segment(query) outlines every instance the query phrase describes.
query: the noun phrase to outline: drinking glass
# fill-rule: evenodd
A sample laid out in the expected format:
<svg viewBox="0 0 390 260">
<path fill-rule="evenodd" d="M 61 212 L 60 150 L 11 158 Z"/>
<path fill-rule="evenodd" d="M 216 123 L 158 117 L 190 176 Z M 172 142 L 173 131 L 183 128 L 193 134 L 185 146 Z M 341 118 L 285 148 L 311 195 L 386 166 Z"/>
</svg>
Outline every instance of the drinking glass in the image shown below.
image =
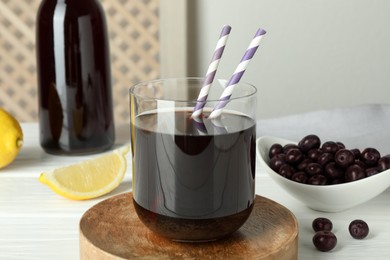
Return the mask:
<svg viewBox="0 0 390 260">
<path fill-rule="evenodd" d="M 193 118 L 192 113 L 197 101 L 198 95 L 203 85 L 204 78 L 173 78 L 156 80 L 138 84 L 130 88 L 130 123 L 132 158 L 133 205 L 138 216 L 145 226 L 159 235 L 177 241 L 211 241 L 225 237 L 239 229 L 245 222 L 252 211 L 255 195 L 256 89 L 253 85 L 245 83 L 238 84 L 220 116 L 212 119 L 208 117 L 215 106 L 226 84 L 226 80 L 219 79 L 214 81 L 201 115 Z"/>
</svg>

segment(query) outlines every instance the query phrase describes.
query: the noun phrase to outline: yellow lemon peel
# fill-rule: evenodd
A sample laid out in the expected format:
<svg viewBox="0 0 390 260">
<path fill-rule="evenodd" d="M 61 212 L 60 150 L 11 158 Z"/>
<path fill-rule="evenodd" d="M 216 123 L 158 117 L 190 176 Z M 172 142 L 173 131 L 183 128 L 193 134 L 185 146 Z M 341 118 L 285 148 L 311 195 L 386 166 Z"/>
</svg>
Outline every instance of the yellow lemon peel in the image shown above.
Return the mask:
<svg viewBox="0 0 390 260">
<path fill-rule="evenodd" d="M 83 200 L 95 198 L 107 194 L 119 186 L 125 175 L 127 167 L 127 162 L 126 155 L 129 150 L 129 145 L 98 157 L 75 164 L 58 168 L 55 169 L 49 172 L 44 172 L 40 174 L 39 181 L 48 186 L 56 193 L 69 199 L 76 200 Z"/>
<path fill-rule="evenodd" d="M 13 162 L 19 153 L 23 145 L 23 133 L 21 127 L 19 123 L 12 115 L 2 108 L 0 108 L 0 169 L 5 167 Z"/>
</svg>

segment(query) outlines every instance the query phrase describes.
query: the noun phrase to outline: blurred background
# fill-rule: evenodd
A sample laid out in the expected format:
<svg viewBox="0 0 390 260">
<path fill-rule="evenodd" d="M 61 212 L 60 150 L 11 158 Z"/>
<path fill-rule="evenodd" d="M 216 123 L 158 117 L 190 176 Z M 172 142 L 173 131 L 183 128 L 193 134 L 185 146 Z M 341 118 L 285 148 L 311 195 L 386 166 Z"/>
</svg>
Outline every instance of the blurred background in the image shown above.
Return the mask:
<svg viewBox="0 0 390 260">
<path fill-rule="evenodd" d="M 217 77 L 228 78 L 233 72 L 258 27 L 262 27 L 268 31 L 242 79 L 257 86 L 259 90 L 258 117 L 269 118 L 310 111 L 375 103 L 390 103 L 390 15 L 389 17 L 390 1 L 384 0 L 369 1 L 365 0 L 297 0 L 293 1 L 283 0 L 211 0 L 198 0 L 189 2 L 193 11 L 189 25 L 190 59 L 189 74 L 198 75 L 204 74 L 211 58 L 212 51 L 222 26 L 227 23 L 233 27 L 222 59 Z"/>
<path fill-rule="evenodd" d="M 129 109 L 128 88 L 135 83 L 159 77 L 160 69 L 159 55 L 160 51 L 159 36 L 159 0 L 100 0 L 105 11 L 110 40 L 111 60 L 111 69 L 112 73 L 115 123 L 129 123 Z M 39 5 L 42 0 L 0 0 L 0 107 L 4 107 L 16 116 L 20 122 L 37 122 L 38 112 L 35 40 L 36 16 Z"/>
<path fill-rule="evenodd" d="M 256 85 L 259 89 L 258 118 L 271 118 L 311 111 L 376 103 L 390 103 L 390 32 L 388 28 L 390 21 L 390 1 L 384 0 L 369 1 L 365 0 L 298 0 L 294 1 L 282 0 L 185 0 L 101 0 L 106 14 L 110 38 L 115 116 L 116 124 L 129 122 L 128 105 L 128 87 L 136 83 L 161 77 L 186 76 L 204 76 L 222 26 L 228 24 L 232 26 L 232 31 L 217 74 L 217 78 L 229 78 L 233 72 L 258 27 L 263 27 L 267 32 L 256 55 L 250 64 L 242 80 Z M 40 0 L 24 0 L 20 1 L 2 0 L 0 4 L 0 104 L 15 115 L 22 122 L 37 122 L 37 86 L 35 62 L 35 17 Z"/>
</svg>

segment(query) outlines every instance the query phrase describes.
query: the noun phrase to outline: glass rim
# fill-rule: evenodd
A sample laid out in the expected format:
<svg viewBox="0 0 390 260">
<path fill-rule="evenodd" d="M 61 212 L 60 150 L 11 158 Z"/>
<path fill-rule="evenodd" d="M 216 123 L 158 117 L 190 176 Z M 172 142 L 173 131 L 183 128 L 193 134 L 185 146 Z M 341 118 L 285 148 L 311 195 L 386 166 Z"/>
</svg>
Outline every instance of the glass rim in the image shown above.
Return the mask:
<svg viewBox="0 0 390 260">
<path fill-rule="evenodd" d="M 171 80 L 180 81 L 180 80 L 193 81 L 204 81 L 205 77 L 167 77 L 169 78 L 164 78 L 145 81 L 140 82 L 130 87 L 129 90 L 130 95 L 133 95 L 137 97 L 146 99 L 151 100 L 156 100 L 178 102 L 196 103 L 197 99 L 186 100 L 174 99 L 162 98 L 158 98 L 148 95 L 137 94 L 133 91 L 141 86 L 144 86 L 148 84 L 153 84 L 159 82 L 163 82 Z M 257 89 L 253 84 L 245 82 L 246 81 L 241 81 L 236 85 L 245 85 L 251 89 L 252 91 L 248 94 L 238 96 L 229 98 L 229 101 L 238 100 L 251 97 L 256 95 L 257 91 Z M 220 98 L 216 99 L 208 99 L 204 102 L 219 102 Z M 226 82 L 229 80 L 216 78 L 213 82 L 220 80 L 222 80 Z"/>
</svg>

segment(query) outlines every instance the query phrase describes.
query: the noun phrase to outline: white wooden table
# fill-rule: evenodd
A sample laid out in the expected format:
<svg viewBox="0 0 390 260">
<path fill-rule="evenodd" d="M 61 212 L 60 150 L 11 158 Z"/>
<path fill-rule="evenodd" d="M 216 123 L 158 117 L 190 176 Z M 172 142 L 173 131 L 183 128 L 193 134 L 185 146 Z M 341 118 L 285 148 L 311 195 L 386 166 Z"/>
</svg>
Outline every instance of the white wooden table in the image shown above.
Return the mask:
<svg viewBox="0 0 390 260">
<path fill-rule="evenodd" d="M 130 170 L 121 185 L 112 193 L 98 199 L 83 201 L 72 201 L 59 196 L 38 181 L 39 173 L 56 167 L 87 159 L 92 156 L 80 156 L 76 157 L 47 155 L 39 146 L 38 127 L 37 123 L 24 123 L 22 126 L 25 137 L 24 147 L 16 160 L 8 167 L 0 171 L 0 259 L 79 259 L 78 223 L 83 213 L 96 203 L 111 196 L 131 190 L 131 177 Z M 390 254 L 390 189 L 368 202 L 355 208 L 339 213 L 323 213 L 310 210 L 298 201 L 292 198 L 270 179 L 258 163 L 257 166 L 256 193 L 274 200 L 287 207 L 294 213 L 298 220 L 300 228 L 299 241 L 299 259 L 340 259 L 344 260 L 353 259 L 387 259 Z M 313 234 L 311 227 L 312 220 L 320 216 L 328 217 L 333 221 L 335 234 L 338 238 L 338 245 L 333 251 L 326 253 L 320 252 L 315 249 L 311 241 Z M 347 229 L 350 221 L 357 218 L 365 219 L 370 227 L 370 234 L 365 240 L 356 240 L 350 237 Z M 129 142 L 129 131 L 127 126 L 117 127 L 117 143 L 121 144 Z M 130 154 L 129 156 L 129 169 L 131 169 Z"/>
</svg>

